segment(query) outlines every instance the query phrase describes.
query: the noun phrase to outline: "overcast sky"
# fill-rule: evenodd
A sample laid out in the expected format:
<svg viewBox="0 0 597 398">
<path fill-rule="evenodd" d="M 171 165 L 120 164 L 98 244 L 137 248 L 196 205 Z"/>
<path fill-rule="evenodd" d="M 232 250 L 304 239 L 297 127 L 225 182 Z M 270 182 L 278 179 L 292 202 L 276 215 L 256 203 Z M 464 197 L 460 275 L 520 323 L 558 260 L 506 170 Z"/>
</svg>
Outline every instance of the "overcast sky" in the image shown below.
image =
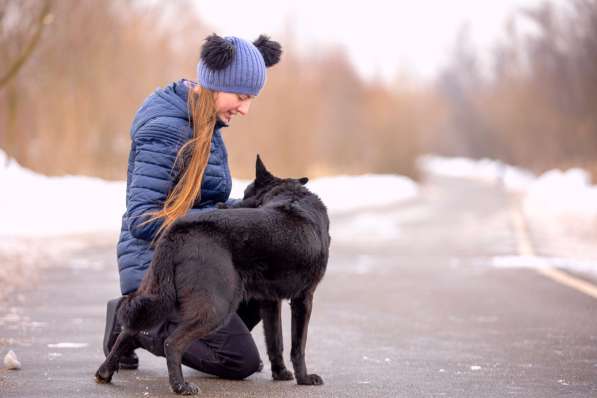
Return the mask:
<svg viewBox="0 0 597 398">
<path fill-rule="evenodd" d="M 517 8 L 540 5 L 541 0 L 496 0 L 492 1 L 462 0 L 441 1 L 437 0 L 388 0 L 349 1 L 303 0 L 299 1 L 285 0 L 262 0 L 240 1 L 202 0 L 197 2 L 201 16 L 221 35 L 235 35 L 250 39 L 256 38 L 260 33 L 269 33 L 274 39 L 282 32 L 290 30 L 296 38 L 300 51 L 322 51 L 329 43 L 343 46 L 358 71 L 365 77 L 381 77 L 390 81 L 403 69 L 415 77 L 429 78 L 443 62 L 459 28 L 465 21 L 469 21 L 474 43 L 481 48 L 488 48 L 502 31 L 507 15 Z M 567 0 L 549 0 L 556 5 Z"/>
</svg>

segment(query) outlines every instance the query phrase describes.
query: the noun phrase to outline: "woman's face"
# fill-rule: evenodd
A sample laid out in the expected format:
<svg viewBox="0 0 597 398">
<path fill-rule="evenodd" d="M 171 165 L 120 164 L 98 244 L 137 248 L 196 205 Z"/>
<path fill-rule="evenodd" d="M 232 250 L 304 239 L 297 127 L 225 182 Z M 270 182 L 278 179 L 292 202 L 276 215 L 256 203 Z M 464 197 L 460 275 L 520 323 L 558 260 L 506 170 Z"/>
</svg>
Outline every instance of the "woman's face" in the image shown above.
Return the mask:
<svg viewBox="0 0 597 398">
<path fill-rule="evenodd" d="M 223 92 L 216 92 L 215 101 L 216 111 L 219 119 L 224 123 L 229 124 L 233 116 L 239 114 L 242 116 L 248 114 L 251 103 L 254 96 L 242 94 Z"/>
</svg>

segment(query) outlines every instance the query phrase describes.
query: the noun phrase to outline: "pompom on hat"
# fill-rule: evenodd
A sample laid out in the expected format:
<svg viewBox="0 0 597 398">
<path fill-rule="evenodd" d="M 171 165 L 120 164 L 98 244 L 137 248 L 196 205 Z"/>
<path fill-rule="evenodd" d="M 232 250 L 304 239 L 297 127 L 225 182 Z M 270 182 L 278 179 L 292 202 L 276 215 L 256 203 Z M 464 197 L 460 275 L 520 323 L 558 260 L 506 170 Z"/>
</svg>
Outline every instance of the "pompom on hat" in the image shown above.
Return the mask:
<svg viewBox="0 0 597 398">
<path fill-rule="evenodd" d="M 198 80 L 201 86 L 216 91 L 220 91 L 257 96 L 264 85 L 266 80 L 266 68 L 273 66 L 279 62 L 282 51 L 279 43 L 271 40 L 266 35 L 261 35 L 253 43 L 234 36 L 220 37 L 214 33 L 206 38 L 201 51 L 200 60 L 197 66 L 197 72 Z"/>
</svg>

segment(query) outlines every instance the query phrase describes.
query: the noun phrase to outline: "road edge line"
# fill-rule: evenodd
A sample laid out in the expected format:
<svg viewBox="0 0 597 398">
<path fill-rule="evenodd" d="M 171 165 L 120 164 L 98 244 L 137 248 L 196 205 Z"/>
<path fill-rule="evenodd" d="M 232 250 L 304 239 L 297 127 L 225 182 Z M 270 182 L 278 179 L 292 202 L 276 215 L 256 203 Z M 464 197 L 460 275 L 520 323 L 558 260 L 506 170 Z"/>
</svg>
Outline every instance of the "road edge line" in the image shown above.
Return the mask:
<svg viewBox="0 0 597 398">
<path fill-rule="evenodd" d="M 597 299 L 597 286 L 591 283 L 572 276 L 553 267 L 539 267 L 534 270 L 556 282 L 569 287 Z M 512 209 L 512 219 L 515 231 L 519 255 L 524 256 L 535 256 L 533 246 L 529 237 L 528 228 L 524 215 L 518 205 L 515 209 Z"/>
</svg>

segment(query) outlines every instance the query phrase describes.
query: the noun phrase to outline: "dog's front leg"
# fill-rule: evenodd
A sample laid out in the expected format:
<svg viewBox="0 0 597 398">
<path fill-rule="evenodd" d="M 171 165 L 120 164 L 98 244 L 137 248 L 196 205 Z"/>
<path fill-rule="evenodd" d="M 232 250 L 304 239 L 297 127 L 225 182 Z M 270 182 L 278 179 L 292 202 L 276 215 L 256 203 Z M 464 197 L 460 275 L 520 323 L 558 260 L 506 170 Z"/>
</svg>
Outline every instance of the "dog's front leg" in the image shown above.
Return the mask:
<svg viewBox="0 0 597 398">
<path fill-rule="evenodd" d="M 322 378 L 316 374 L 307 374 L 305 359 L 305 349 L 307 337 L 308 325 L 312 308 L 313 292 L 308 292 L 305 295 L 291 299 L 292 321 L 292 337 L 291 360 L 293 364 L 296 379 L 298 384 L 307 385 L 319 385 L 323 384 Z"/>
<path fill-rule="evenodd" d="M 264 332 L 268 355 L 271 364 L 272 376 L 274 380 L 289 380 L 293 379 L 293 374 L 285 366 L 283 358 L 283 342 L 281 322 L 281 301 L 260 301 L 260 311 L 264 327 Z"/>
</svg>

